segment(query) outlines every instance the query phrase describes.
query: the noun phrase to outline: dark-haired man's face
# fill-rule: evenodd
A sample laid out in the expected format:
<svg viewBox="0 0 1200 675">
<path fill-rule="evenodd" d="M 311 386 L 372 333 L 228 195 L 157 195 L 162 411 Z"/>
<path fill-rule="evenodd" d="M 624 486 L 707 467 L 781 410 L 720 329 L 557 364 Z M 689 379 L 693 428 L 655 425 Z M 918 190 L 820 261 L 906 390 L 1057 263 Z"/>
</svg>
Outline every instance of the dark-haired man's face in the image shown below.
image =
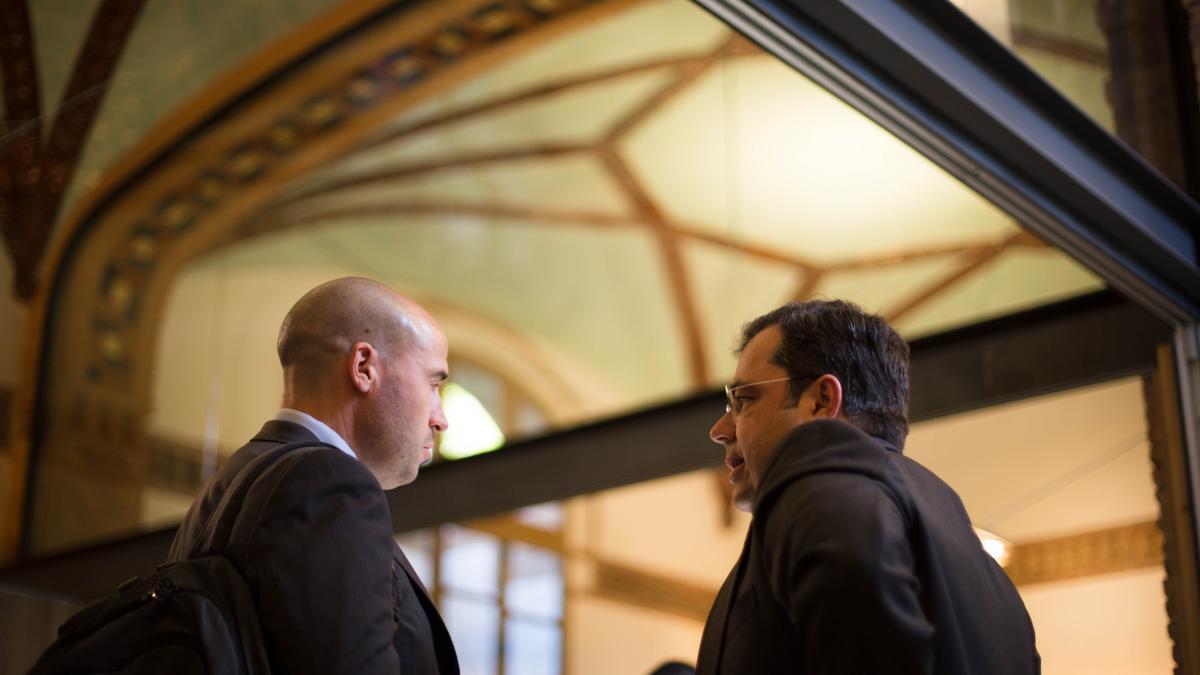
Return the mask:
<svg viewBox="0 0 1200 675">
<path fill-rule="evenodd" d="M 742 511 L 751 511 L 758 486 L 773 451 L 794 427 L 813 418 L 807 391 L 798 405 L 791 405 L 788 381 L 778 381 L 748 386 L 744 385 L 789 377 L 786 370 L 771 360 L 782 339 L 781 329 L 776 325 L 762 330 L 748 342 L 739 359 L 734 382 L 737 411 L 724 414 L 710 430 L 710 438 L 725 448 L 725 463 L 730 471 L 729 479 L 733 486 L 733 503 Z"/>
</svg>

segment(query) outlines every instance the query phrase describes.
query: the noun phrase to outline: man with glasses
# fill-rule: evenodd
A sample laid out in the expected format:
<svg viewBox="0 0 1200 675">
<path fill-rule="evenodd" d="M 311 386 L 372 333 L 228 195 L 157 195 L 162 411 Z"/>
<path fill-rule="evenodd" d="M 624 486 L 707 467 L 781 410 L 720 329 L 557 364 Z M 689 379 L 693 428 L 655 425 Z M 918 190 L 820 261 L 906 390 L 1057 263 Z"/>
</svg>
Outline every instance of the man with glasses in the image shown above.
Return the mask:
<svg viewBox="0 0 1200 675">
<path fill-rule="evenodd" d="M 754 515 L 742 554 L 717 596 L 704 629 L 697 665 L 699 675 L 775 673 L 909 674 L 916 673 L 1028 674 L 1041 672 L 1032 625 L 1016 589 L 999 566 L 985 553 L 957 494 L 930 471 L 902 454 L 907 430 L 909 346 L 881 319 L 840 300 L 786 304 L 745 326 L 734 383 L 726 387 L 727 410 L 709 432 L 713 441 L 723 446 L 736 507 Z"/>
</svg>

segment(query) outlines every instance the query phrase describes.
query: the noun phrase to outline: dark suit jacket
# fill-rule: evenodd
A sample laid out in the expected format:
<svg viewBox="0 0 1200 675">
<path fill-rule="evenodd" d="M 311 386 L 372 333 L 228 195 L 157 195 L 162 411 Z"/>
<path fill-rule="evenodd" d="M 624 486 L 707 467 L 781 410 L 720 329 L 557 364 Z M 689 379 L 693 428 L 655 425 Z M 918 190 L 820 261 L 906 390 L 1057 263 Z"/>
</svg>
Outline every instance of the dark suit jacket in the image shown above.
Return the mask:
<svg viewBox="0 0 1200 675">
<path fill-rule="evenodd" d="M 323 447 L 265 472 L 244 502 L 225 553 L 243 573 L 255 599 L 273 672 L 300 674 L 386 673 L 455 674 L 459 672 L 453 644 L 434 604 L 393 538 L 390 513 L 382 488 L 364 465 L 336 448 Z M 286 443 L 318 440 L 305 428 L 289 422 L 270 421 L 209 480 L 187 514 L 172 545 L 169 560 L 183 559 L 192 549 L 208 518 L 240 469 L 257 456 Z"/>
<path fill-rule="evenodd" d="M 1016 589 L 998 565 L 984 552 L 957 494 L 931 472 L 889 446 L 841 420 L 813 420 L 796 428 L 775 451 L 757 489 L 752 521 L 742 555 L 717 596 L 703 633 L 697 669 L 699 675 L 753 675 L 758 673 L 1020 675 L 1041 672 L 1032 625 Z"/>
</svg>

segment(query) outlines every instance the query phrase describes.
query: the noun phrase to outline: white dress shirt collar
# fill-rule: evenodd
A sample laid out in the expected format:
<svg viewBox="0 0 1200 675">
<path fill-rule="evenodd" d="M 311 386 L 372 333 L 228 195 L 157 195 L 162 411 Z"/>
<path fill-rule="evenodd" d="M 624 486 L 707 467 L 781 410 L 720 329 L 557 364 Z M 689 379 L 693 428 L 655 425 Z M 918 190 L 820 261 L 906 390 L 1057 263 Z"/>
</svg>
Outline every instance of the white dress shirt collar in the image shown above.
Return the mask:
<svg viewBox="0 0 1200 675">
<path fill-rule="evenodd" d="M 335 431 L 325 423 L 306 413 L 288 408 L 281 408 L 274 419 L 300 425 L 315 435 L 319 441 L 335 446 L 350 456 L 357 459 L 357 455 L 345 440 Z"/>
</svg>

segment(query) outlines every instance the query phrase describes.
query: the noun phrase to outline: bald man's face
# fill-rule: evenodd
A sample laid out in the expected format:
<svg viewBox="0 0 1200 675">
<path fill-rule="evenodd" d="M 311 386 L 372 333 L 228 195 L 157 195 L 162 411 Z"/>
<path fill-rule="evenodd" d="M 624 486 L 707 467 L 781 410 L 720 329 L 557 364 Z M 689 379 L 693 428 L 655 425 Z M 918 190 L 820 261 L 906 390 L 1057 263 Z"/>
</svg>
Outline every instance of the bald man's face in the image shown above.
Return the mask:
<svg viewBox="0 0 1200 675">
<path fill-rule="evenodd" d="M 387 350 L 382 360 L 382 387 L 374 402 L 371 427 L 359 456 L 386 490 L 412 482 L 417 476 L 419 466 L 431 458 L 435 434 L 447 428 L 440 395 L 441 386 L 448 375 L 448 344 L 444 334 L 431 319 L 422 322 L 403 346 Z"/>
</svg>

